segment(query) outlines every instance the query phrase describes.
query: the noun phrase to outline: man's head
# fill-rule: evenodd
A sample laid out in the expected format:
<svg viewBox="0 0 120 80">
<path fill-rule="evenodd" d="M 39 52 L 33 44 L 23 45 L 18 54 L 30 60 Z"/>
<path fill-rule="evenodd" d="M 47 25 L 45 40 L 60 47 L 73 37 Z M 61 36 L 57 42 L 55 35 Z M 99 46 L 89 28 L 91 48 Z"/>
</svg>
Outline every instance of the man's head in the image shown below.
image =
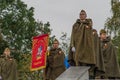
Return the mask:
<svg viewBox="0 0 120 80">
<path fill-rule="evenodd" d="M 10 56 L 10 49 L 9 48 L 5 48 L 4 53 L 6 56 Z"/>
<path fill-rule="evenodd" d="M 59 42 L 56 38 L 53 42 L 53 48 L 58 48 L 59 46 Z"/>
<path fill-rule="evenodd" d="M 103 40 L 107 38 L 107 35 L 105 30 L 103 29 L 101 29 L 100 32 L 100 38 Z"/>
<path fill-rule="evenodd" d="M 79 15 L 79 16 L 81 20 L 85 20 L 87 16 L 87 15 L 85 11 L 86 10 L 81 10 L 81 11 Z"/>
</svg>

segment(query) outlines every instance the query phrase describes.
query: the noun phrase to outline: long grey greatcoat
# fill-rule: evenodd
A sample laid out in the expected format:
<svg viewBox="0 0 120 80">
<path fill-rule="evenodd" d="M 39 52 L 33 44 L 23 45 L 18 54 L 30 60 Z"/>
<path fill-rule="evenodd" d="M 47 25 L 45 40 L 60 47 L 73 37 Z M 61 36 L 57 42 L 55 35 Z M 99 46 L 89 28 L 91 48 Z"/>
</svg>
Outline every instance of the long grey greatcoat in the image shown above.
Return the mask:
<svg viewBox="0 0 120 80">
<path fill-rule="evenodd" d="M 105 76 L 108 77 L 120 77 L 120 68 L 118 62 L 117 56 L 116 49 L 110 40 L 110 38 L 108 38 L 106 39 L 102 41 L 101 40 L 102 53 L 104 58 L 105 72 Z"/>
<path fill-rule="evenodd" d="M 71 37 L 70 47 L 73 48 L 71 47 L 75 47 L 76 51 L 75 53 L 71 53 L 71 50 L 69 53 L 69 60 L 74 60 L 76 64 L 77 66 L 79 62 L 89 64 L 96 64 L 95 53 L 94 47 L 94 43 L 92 31 L 92 20 L 90 19 L 85 19 L 84 23 L 83 21 L 82 23 L 80 20 L 79 18 L 73 26 Z"/>
</svg>

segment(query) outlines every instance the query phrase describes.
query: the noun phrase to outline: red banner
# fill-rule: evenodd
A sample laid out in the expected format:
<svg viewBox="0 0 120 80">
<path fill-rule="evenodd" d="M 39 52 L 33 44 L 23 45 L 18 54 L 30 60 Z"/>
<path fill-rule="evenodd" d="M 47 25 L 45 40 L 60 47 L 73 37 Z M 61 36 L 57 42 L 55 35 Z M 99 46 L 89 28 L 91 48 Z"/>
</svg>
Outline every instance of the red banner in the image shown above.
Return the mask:
<svg viewBox="0 0 120 80">
<path fill-rule="evenodd" d="M 46 56 L 47 52 L 48 41 L 49 37 L 48 34 L 44 34 L 44 35 L 33 37 L 33 40 L 32 45 L 33 43 L 32 48 L 32 57 L 31 70 L 32 71 L 44 68 L 46 67 L 46 58 L 47 54 Z"/>
</svg>

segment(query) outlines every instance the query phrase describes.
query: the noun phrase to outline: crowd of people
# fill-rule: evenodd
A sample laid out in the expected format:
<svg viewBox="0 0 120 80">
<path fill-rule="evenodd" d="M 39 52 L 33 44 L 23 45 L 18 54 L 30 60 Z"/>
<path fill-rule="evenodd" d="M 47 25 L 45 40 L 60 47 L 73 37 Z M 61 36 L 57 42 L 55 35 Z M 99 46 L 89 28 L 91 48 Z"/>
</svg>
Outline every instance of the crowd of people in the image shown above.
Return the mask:
<svg viewBox="0 0 120 80">
<path fill-rule="evenodd" d="M 72 66 L 88 66 L 90 67 L 89 72 L 89 79 L 112 79 L 112 80 L 120 78 L 120 69 L 117 57 L 117 50 L 115 46 L 113 44 L 110 38 L 107 34 L 107 32 L 103 29 L 100 30 L 99 35 L 96 29 L 93 29 L 92 24 L 92 19 L 88 19 L 85 10 L 81 10 L 80 14 L 79 15 L 79 19 L 77 19 L 73 26 L 71 36 L 70 46 L 68 56 L 68 61 L 71 67 Z M 57 40 L 56 39 L 53 43 L 53 48 L 50 49 L 49 54 L 47 58 L 47 66 L 45 72 L 45 80 L 55 80 L 59 75 L 65 71 L 64 60 L 65 57 L 63 52 L 61 48 L 57 47 L 59 46 L 59 41 Z"/>
<path fill-rule="evenodd" d="M 100 30 L 99 35 L 96 29 L 93 29 L 92 24 L 92 19 L 88 19 L 85 10 L 81 10 L 80 14 L 79 15 L 79 19 L 77 19 L 73 26 L 71 35 L 71 39 L 70 44 L 68 56 L 68 62 L 70 65 L 71 66 L 88 66 L 90 67 L 89 72 L 89 79 L 112 79 L 112 80 L 120 78 L 120 69 L 117 57 L 117 49 L 113 44 L 110 37 L 108 36 L 106 31 L 103 29 Z M 47 63 L 44 72 L 45 75 L 44 80 L 54 80 L 61 74 L 66 70 L 64 63 L 65 55 L 61 48 L 59 48 L 59 42 L 56 38 L 53 42 L 52 48 L 50 48 L 49 53 L 48 55 L 47 53 Z M 10 55 L 11 52 L 9 48 L 6 48 L 3 53 L 4 54 L 0 56 L 0 80 L 17 80 L 17 72 L 15 59 L 12 57 Z"/>
</svg>

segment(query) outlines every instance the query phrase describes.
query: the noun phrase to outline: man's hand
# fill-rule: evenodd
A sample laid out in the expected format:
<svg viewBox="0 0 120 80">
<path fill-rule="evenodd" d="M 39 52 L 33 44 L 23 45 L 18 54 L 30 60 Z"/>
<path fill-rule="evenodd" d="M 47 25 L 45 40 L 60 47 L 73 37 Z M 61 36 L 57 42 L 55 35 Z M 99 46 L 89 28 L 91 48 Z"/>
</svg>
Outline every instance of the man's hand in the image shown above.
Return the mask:
<svg viewBox="0 0 120 80">
<path fill-rule="evenodd" d="M 76 51 L 75 47 L 72 47 L 72 52 L 76 52 Z"/>
<path fill-rule="evenodd" d="M 89 29 L 89 26 L 86 26 L 87 29 Z"/>
</svg>

